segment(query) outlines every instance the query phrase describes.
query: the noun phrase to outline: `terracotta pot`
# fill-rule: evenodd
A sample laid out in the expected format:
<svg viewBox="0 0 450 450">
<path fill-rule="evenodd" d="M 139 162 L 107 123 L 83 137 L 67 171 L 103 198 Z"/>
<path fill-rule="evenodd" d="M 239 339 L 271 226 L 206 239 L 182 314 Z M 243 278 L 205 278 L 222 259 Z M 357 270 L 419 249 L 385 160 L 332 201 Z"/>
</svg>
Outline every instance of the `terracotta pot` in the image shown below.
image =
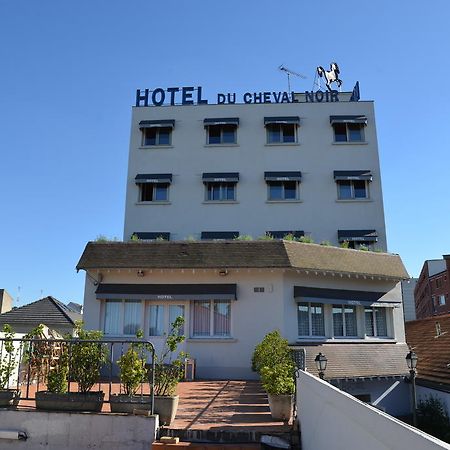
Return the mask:
<svg viewBox="0 0 450 450">
<path fill-rule="evenodd" d="M 269 406 L 270 406 L 271 414 L 273 419 L 278 420 L 288 421 L 291 419 L 293 412 L 293 394 L 268 394 Z"/>
<path fill-rule="evenodd" d="M 155 396 L 154 412 L 159 415 L 159 421 L 160 425 L 170 425 L 173 421 L 176 415 L 179 400 L 179 396 L 177 395 L 175 396 Z"/>
<path fill-rule="evenodd" d="M 137 409 L 151 411 L 151 399 L 150 395 L 134 395 L 130 396 L 125 394 L 112 394 L 110 398 L 110 402 L 111 412 L 118 413 L 125 413 L 132 414 L 134 409 Z"/>
<path fill-rule="evenodd" d="M 79 411 L 100 412 L 102 408 L 104 397 L 104 393 L 100 391 L 96 392 L 78 393 L 80 392 L 60 393 L 54 393 L 46 391 L 38 391 L 35 396 L 36 406 L 37 409 L 57 411 Z"/>
</svg>

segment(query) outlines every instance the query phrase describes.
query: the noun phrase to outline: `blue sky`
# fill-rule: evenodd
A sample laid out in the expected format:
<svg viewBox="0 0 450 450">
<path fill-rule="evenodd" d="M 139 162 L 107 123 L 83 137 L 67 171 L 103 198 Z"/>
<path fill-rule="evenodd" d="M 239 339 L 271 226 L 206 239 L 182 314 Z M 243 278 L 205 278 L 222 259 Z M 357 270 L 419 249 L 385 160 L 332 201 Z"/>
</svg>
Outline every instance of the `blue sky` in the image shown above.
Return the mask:
<svg viewBox="0 0 450 450">
<path fill-rule="evenodd" d="M 0 163 L 1 170 L 0 287 L 8 290 L 21 305 L 51 294 L 61 300 L 83 302 L 84 273 L 76 274 L 75 267 L 86 243 L 100 235 L 122 238 L 131 108 L 137 88 L 200 85 L 211 102 L 217 92 L 286 90 L 286 77 L 276 69 L 281 64 L 308 76 L 308 80 L 292 79 L 292 88 L 297 91 L 311 90 L 316 66 L 338 61 L 345 88 L 350 90 L 356 80 L 360 80 L 362 99 L 375 101 L 389 251 L 400 254 L 410 274 L 417 276 L 424 261 L 450 253 L 450 204 L 448 187 L 450 159 L 450 97 L 447 79 L 450 38 L 450 3 L 446 0 L 427 1 L 303 1 L 229 0 L 222 2 L 199 0 L 183 1 L 55 0 L 0 0 Z"/>
</svg>

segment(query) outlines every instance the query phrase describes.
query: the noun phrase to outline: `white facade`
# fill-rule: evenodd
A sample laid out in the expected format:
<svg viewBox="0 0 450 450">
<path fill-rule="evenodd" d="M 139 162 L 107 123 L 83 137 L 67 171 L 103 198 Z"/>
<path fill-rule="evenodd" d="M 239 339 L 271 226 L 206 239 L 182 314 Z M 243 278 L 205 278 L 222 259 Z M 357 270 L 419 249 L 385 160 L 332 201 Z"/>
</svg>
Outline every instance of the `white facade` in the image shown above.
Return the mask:
<svg viewBox="0 0 450 450">
<path fill-rule="evenodd" d="M 338 102 L 306 103 L 303 95 L 297 94 L 300 103 L 220 104 L 134 107 L 132 117 L 124 234 L 124 241 L 129 240 L 134 233 L 154 233 L 153 237 L 170 232 L 170 240 L 200 239 L 203 232 L 233 232 L 256 238 L 272 231 L 296 231 L 310 236 L 317 242 L 328 241 L 334 245 L 338 245 L 338 230 L 373 231 L 376 239 L 362 238 L 369 246 L 383 250 L 387 249 L 376 130 L 373 101 L 349 101 L 349 93 L 340 93 Z M 301 180 L 296 181 L 296 192 L 289 198 L 271 198 L 266 172 L 301 172 Z M 204 119 L 231 119 L 238 119 L 233 143 L 208 144 L 209 125 Z M 330 121 L 331 116 L 367 119 L 360 126 L 361 140 L 342 142 L 336 142 L 335 130 Z M 219 199 L 209 200 L 204 174 L 239 174 L 229 199 L 218 194 Z M 294 142 L 268 143 L 270 124 L 268 119 L 296 119 Z M 338 196 L 338 186 L 343 182 L 335 179 L 335 171 L 364 172 L 370 173 L 360 183 L 366 186 L 357 193 L 350 173 L 343 193 Z M 142 190 L 145 183 L 152 189 L 147 179 L 166 174 L 170 176 L 167 192 L 158 197 L 156 191 L 143 196 Z M 149 146 L 144 144 L 145 126 L 159 128 Z M 170 130 L 160 142 L 158 131 L 168 125 Z M 357 237 L 350 237 L 350 241 L 358 241 Z M 141 181 L 135 180 L 141 174 Z"/>
</svg>

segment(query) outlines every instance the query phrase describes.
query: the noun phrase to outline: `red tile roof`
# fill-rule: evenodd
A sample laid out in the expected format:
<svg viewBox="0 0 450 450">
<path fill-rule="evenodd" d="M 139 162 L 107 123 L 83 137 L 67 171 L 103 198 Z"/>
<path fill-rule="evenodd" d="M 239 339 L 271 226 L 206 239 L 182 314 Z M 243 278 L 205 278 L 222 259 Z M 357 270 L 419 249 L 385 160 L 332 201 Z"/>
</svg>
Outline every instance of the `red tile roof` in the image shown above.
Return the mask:
<svg viewBox="0 0 450 450">
<path fill-rule="evenodd" d="M 407 342 L 416 353 L 418 357 L 418 367 L 417 365 L 418 378 L 436 383 L 441 383 L 450 385 L 450 369 L 448 366 L 450 363 L 450 314 L 445 314 L 424 319 L 407 322 L 405 325 Z M 440 334 L 437 333 L 437 324 L 439 324 Z"/>
</svg>

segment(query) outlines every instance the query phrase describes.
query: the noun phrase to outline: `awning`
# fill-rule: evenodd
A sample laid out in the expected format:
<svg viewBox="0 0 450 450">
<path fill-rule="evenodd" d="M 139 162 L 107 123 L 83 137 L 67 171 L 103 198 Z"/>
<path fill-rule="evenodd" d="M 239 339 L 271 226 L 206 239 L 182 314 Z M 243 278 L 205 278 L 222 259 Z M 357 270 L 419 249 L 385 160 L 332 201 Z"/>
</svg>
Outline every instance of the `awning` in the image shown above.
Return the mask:
<svg viewBox="0 0 450 450">
<path fill-rule="evenodd" d="M 213 240 L 218 239 L 222 240 L 231 239 L 235 239 L 239 237 L 239 232 L 237 231 L 206 231 L 201 233 L 201 239 L 204 240 Z"/>
<path fill-rule="evenodd" d="M 373 242 L 377 242 L 378 238 L 378 234 L 377 234 L 376 230 L 338 230 L 338 238 L 339 242 L 350 241 L 358 241 Z"/>
<path fill-rule="evenodd" d="M 169 241 L 170 239 L 170 232 L 134 232 L 133 235 L 137 237 L 140 240 L 152 240 L 161 239 Z"/>
<path fill-rule="evenodd" d="M 174 128 L 175 124 L 175 120 L 144 120 L 139 122 L 139 127 L 140 129 L 153 128 Z"/>
<path fill-rule="evenodd" d="M 372 175 L 370 170 L 359 170 L 355 171 L 334 171 L 334 179 L 337 180 L 365 180 L 372 181 Z"/>
<path fill-rule="evenodd" d="M 135 180 L 136 184 L 157 183 L 171 183 L 172 181 L 172 174 L 140 174 L 136 175 Z"/>
<path fill-rule="evenodd" d="M 292 235 L 296 238 L 299 238 L 304 236 L 304 231 L 300 230 L 298 231 L 266 231 L 266 235 L 273 237 L 275 239 L 282 239 L 287 235 Z"/>
<path fill-rule="evenodd" d="M 340 115 L 336 116 L 330 116 L 330 122 L 333 126 L 333 124 L 342 123 L 353 123 L 367 125 L 367 117 L 363 115 Z"/>
<path fill-rule="evenodd" d="M 296 116 L 286 116 L 282 117 L 264 117 L 264 126 L 268 125 L 277 124 L 293 124 L 299 126 L 300 124 L 300 117 Z"/>
<path fill-rule="evenodd" d="M 204 125 L 205 127 L 215 125 L 230 125 L 239 126 L 239 118 L 208 118 L 204 119 Z"/>
<path fill-rule="evenodd" d="M 99 284 L 96 293 L 96 299 L 151 300 L 236 300 L 237 284 Z"/>
<path fill-rule="evenodd" d="M 328 304 L 351 305 L 390 307 L 397 307 L 401 300 L 400 296 L 395 302 L 394 300 L 384 301 L 386 293 L 382 292 L 348 290 L 345 290 L 294 286 L 294 297 L 296 301 L 312 302 Z"/>
<path fill-rule="evenodd" d="M 267 181 L 301 181 L 301 179 L 302 175 L 300 171 L 296 172 L 265 172 L 264 175 L 264 179 Z"/>
<path fill-rule="evenodd" d="M 204 183 L 211 182 L 224 182 L 237 183 L 239 180 L 239 173 L 234 172 L 232 173 L 203 173 L 202 179 Z"/>
</svg>

